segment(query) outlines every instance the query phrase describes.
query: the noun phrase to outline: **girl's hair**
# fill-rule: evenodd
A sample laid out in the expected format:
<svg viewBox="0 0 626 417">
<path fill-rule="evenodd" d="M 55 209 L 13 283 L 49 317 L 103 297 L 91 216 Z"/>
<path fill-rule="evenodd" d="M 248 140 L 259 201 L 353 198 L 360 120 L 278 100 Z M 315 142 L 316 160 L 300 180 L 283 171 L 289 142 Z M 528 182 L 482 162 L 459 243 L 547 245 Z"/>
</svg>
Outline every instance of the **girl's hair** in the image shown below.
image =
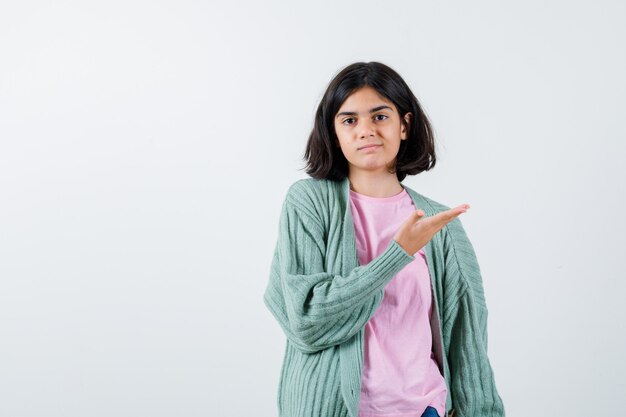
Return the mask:
<svg viewBox="0 0 626 417">
<path fill-rule="evenodd" d="M 344 101 L 355 91 L 365 86 L 371 86 L 381 95 L 393 103 L 399 112 L 401 123 L 405 124 L 404 115 L 408 112 L 412 112 L 407 139 L 401 141 L 394 167 L 398 180 L 402 181 L 407 175 L 415 175 L 433 168 L 436 162 L 434 138 L 430 122 L 413 93 L 399 74 L 389 67 L 379 62 L 356 62 L 342 69 L 331 81 L 317 109 L 313 128 L 308 140 L 304 156 L 307 174 L 317 179 L 344 180 L 348 175 L 348 163 L 339 146 L 335 146 L 338 141 L 334 125 L 334 119 Z"/>
</svg>

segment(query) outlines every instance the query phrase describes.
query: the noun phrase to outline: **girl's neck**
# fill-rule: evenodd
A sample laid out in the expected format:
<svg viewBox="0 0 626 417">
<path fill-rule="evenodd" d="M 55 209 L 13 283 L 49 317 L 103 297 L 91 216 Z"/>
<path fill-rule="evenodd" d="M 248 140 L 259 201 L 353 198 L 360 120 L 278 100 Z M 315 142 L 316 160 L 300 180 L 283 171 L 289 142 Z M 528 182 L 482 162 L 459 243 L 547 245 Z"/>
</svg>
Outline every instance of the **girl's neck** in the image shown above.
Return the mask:
<svg viewBox="0 0 626 417">
<path fill-rule="evenodd" d="M 372 197 L 384 198 L 393 196 L 402 192 L 403 188 L 396 175 L 387 173 L 384 175 L 369 176 L 349 174 L 350 189 L 357 193 Z"/>
</svg>

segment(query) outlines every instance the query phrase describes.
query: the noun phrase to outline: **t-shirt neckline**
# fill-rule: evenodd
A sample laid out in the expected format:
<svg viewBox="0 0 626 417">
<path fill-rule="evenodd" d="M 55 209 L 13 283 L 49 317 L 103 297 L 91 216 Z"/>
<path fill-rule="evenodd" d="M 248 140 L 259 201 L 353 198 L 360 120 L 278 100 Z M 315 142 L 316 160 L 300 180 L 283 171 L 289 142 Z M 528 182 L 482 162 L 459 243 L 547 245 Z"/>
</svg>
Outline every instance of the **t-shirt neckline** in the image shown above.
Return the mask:
<svg viewBox="0 0 626 417">
<path fill-rule="evenodd" d="M 407 190 L 403 187 L 402 191 L 395 195 L 387 197 L 375 197 L 362 194 L 356 192 L 349 188 L 350 197 L 355 199 L 361 201 L 376 203 L 392 203 L 402 199 L 407 195 Z"/>
</svg>

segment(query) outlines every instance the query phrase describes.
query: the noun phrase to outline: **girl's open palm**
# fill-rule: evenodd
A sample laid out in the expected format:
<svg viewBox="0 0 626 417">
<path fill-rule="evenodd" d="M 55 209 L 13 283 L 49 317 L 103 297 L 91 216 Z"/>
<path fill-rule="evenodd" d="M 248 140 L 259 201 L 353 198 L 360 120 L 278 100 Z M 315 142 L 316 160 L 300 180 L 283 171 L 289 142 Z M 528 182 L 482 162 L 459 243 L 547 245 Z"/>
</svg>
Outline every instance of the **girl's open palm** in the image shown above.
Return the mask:
<svg viewBox="0 0 626 417">
<path fill-rule="evenodd" d="M 438 213 L 432 216 L 424 217 L 425 213 L 420 209 L 415 210 L 401 225 L 393 238 L 408 254 L 413 255 L 428 243 L 432 237 L 448 223 L 462 213 L 466 212 L 470 205 L 464 204 Z"/>
</svg>

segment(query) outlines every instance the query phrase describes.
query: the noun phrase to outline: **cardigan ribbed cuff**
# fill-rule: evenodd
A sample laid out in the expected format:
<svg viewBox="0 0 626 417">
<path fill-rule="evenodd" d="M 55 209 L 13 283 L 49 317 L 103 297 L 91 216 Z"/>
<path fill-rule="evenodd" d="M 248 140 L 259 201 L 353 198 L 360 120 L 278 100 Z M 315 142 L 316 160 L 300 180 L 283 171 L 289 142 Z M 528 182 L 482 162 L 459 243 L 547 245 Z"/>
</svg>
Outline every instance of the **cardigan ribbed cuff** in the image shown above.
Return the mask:
<svg viewBox="0 0 626 417">
<path fill-rule="evenodd" d="M 393 276 L 415 259 L 415 256 L 410 255 L 392 238 L 385 251 L 373 260 L 368 265 L 373 273 L 378 276 L 391 277 Z"/>
</svg>

